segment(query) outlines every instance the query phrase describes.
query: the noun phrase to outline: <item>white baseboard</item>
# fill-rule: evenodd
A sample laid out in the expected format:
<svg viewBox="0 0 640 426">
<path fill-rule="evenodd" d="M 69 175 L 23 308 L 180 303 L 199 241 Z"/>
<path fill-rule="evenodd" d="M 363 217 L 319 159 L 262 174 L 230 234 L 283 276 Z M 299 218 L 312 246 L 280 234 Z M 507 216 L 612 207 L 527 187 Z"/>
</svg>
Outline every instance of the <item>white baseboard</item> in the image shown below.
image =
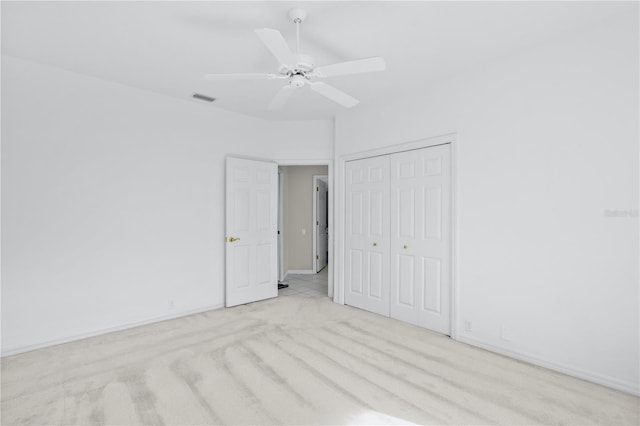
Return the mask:
<svg viewBox="0 0 640 426">
<path fill-rule="evenodd" d="M 315 274 L 316 272 L 310 269 L 306 269 L 304 270 L 288 270 L 286 274 L 285 273 L 285 277 L 290 274 Z"/>
<path fill-rule="evenodd" d="M 554 362 L 549 361 L 521 352 L 508 350 L 501 347 L 486 343 L 469 336 L 459 333 L 455 340 L 496 353 L 520 360 L 556 371 L 591 382 L 618 390 L 631 394 L 640 396 L 640 385 L 632 382 L 622 380 L 596 373 L 590 372 Z"/>
<path fill-rule="evenodd" d="M 56 345 L 114 332 L 132 328 L 144 325 L 196 314 L 225 307 L 223 303 L 189 310 L 182 311 L 150 318 L 143 320 L 111 327 L 101 329 L 57 339 L 47 341 L 31 345 L 2 348 L 1 357 L 5 357 Z"/>
</svg>

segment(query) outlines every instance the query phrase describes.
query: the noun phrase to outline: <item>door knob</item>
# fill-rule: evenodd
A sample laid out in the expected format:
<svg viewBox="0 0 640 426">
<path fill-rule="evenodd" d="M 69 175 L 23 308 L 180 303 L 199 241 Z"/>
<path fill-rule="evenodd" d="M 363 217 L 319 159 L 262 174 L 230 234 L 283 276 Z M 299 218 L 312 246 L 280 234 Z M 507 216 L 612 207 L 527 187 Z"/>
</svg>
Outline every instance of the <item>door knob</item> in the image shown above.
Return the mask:
<svg viewBox="0 0 640 426">
<path fill-rule="evenodd" d="M 373 242 L 373 245 L 374 247 L 378 245 L 377 244 L 376 242 Z"/>
<path fill-rule="evenodd" d="M 229 242 L 234 242 L 238 240 L 240 240 L 240 238 L 232 237 L 228 237 L 227 240 Z"/>
<path fill-rule="evenodd" d="M 406 245 L 404 245 L 403 248 L 406 249 L 409 247 Z"/>
</svg>

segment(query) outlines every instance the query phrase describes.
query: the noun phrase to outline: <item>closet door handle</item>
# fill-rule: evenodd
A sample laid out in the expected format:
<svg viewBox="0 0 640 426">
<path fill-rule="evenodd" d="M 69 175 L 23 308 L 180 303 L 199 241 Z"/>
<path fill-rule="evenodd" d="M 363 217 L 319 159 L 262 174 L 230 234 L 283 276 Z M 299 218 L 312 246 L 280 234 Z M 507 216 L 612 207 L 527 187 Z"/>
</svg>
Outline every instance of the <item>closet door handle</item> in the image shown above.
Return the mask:
<svg viewBox="0 0 640 426">
<path fill-rule="evenodd" d="M 408 247 L 407 245 L 404 245 L 403 248 L 404 249 L 406 250 Z"/>
<path fill-rule="evenodd" d="M 374 247 L 377 246 L 377 242 L 373 242 L 373 244 L 372 244 Z"/>
</svg>

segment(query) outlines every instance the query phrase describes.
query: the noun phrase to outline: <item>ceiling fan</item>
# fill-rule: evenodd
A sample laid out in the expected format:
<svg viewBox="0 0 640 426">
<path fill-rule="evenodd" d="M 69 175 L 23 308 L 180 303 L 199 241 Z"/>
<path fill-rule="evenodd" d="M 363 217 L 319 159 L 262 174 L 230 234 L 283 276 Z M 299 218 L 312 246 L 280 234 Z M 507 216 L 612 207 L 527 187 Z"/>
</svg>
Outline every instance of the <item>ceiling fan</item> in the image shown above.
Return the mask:
<svg viewBox="0 0 640 426">
<path fill-rule="evenodd" d="M 316 79 L 385 70 L 386 65 L 382 57 L 373 57 L 337 63 L 329 65 L 316 67 L 312 57 L 299 53 L 299 27 L 306 17 L 306 10 L 296 8 L 288 11 L 288 16 L 296 25 L 296 33 L 297 47 L 295 55 L 290 49 L 280 32 L 273 29 L 264 28 L 255 30 L 256 34 L 280 63 L 280 67 L 277 73 L 245 73 L 223 74 L 208 74 L 204 77 L 209 81 L 232 80 L 263 80 L 279 79 L 288 80 L 287 84 L 279 90 L 269 105 L 268 110 L 276 110 L 282 108 L 290 97 L 296 90 L 308 85 L 312 90 L 345 107 L 352 107 L 359 103 L 357 99 L 330 85 Z"/>
</svg>

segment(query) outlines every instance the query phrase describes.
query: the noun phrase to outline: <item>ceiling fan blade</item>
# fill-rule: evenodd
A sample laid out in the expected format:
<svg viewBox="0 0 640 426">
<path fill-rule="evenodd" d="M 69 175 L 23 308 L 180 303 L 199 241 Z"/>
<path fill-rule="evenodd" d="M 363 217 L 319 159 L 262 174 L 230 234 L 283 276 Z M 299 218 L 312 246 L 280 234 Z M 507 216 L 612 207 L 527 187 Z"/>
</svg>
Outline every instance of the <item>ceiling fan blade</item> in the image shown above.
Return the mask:
<svg viewBox="0 0 640 426">
<path fill-rule="evenodd" d="M 235 73 L 233 74 L 206 74 L 204 79 L 211 81 L 216 81 L 239 80 L 256 80 L 273 79 L 281 77 L 275 74 L 257 73 Z"/>
<path fill-rule="evenodd" d="M 361 73 L 380 71 L 386 70 L 386 64 L 383 58 L 379 57 L 370 57 L 372 58 L 367 58 L 328 65 L 315 68 L 314 75 L 321 77 L 328 77 Z"/>
<path fill-rule="evenodd" d="M 293 93 L 295 89 L 289 85 L 285 85 L 279 90 L 271 102 L 268 107 L 269 110 L 277 110 L 282 108 L 288 100 Z"/>
<path fill-rule="evenodd" d="M 296 62 L 296 57 L 290 49 L 280 32 L 273 29 L 264 28 L 262 29 L 256 29 L 255 32 L 269 50 L 276 58 L 280 64 L 292 67 Z"/>
<path fill-rule="evenodd" d="M 322 82 L 316 82 L 312 83 L 309 83 L 311 89 L 316 92 L 345 107 L 349 108 L 357 105 L 359 101 L 351 96 L 339 90 L 334 87 Z"/>
</svg>

